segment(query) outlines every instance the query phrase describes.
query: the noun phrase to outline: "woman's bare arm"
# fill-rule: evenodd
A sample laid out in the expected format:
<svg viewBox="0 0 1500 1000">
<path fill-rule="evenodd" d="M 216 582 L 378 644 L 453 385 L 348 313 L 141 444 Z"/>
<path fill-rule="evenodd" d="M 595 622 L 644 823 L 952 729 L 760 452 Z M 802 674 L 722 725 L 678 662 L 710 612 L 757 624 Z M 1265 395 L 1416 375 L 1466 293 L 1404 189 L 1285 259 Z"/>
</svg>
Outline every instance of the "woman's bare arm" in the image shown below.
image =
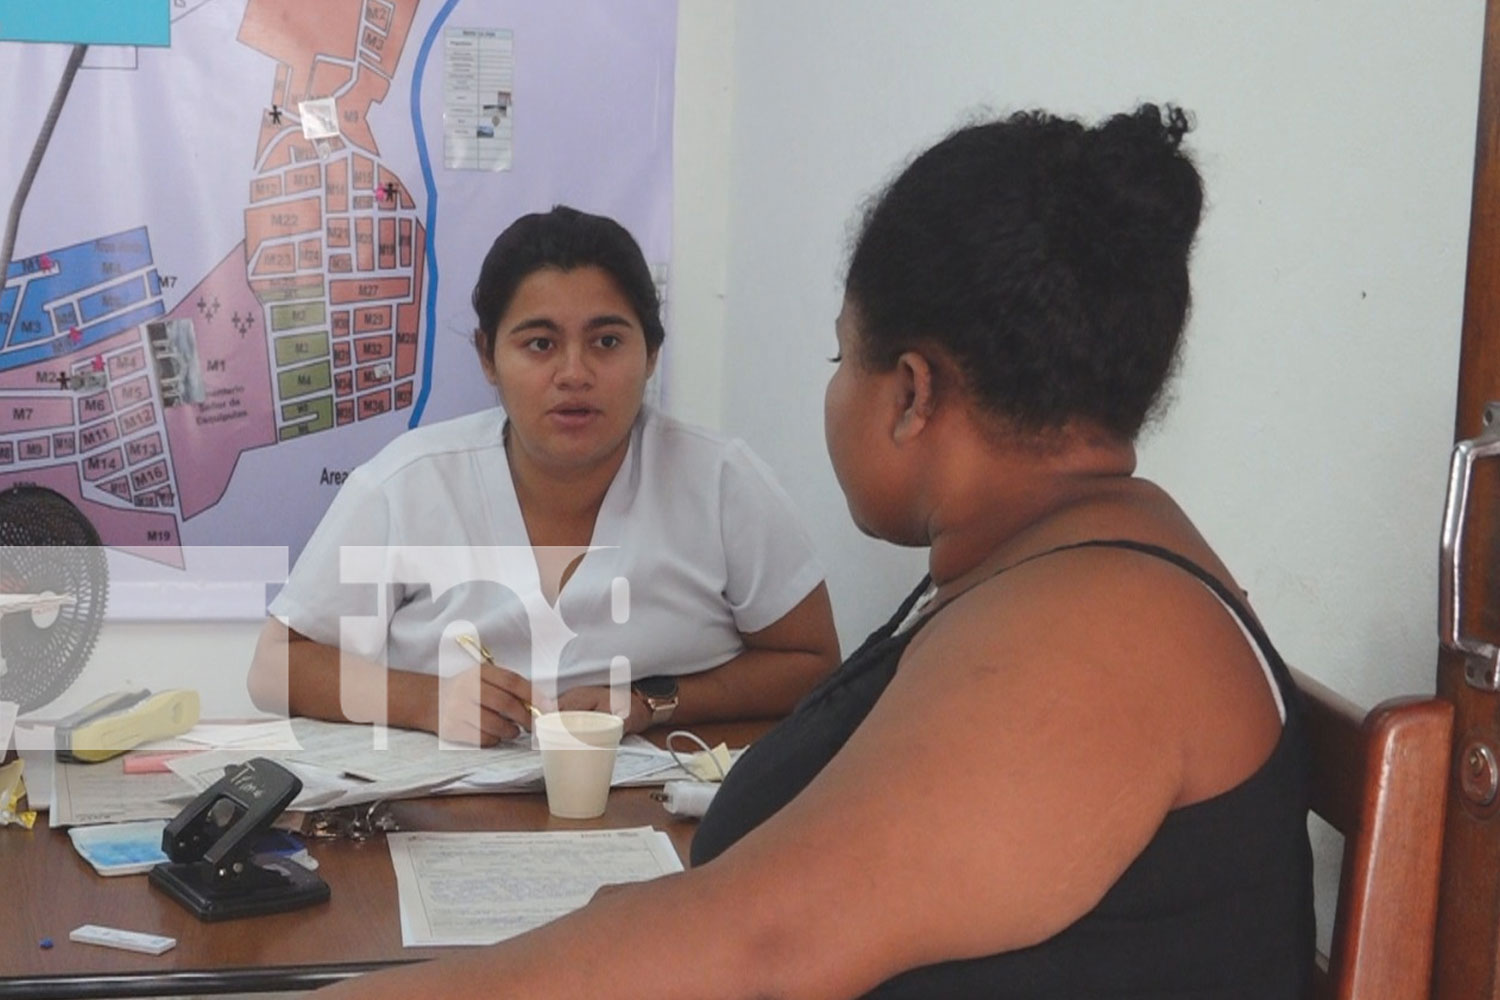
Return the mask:
<svg viewBox="0 0 1500 1000">
<path fill-rule="evenodd" d="M 826 585 L 820 584 L 788 613 L 765 629 L 743 635 L 745 651 L 711 670 L 678 677 L 680 703 L 670 722 L 674 725 L 736 719 L 773 718 L 785 715 L 839 661 L 839 649 Z M 558 701 L 561 708 L 592 708 L 609 711 L 607 688 L 579 688 L 562 694 Z M 649 715 L 640 704 L 634 704 L 626 726 L 633 732 L 649 725 Z"/>
<path fill-rule="evenodd" d="M 258 640 L 248 679 L 249 690 L 256 707 L 280 714 L 359 723 L 375 723 L 439 733 L 446 738 L 485 745 L 515 736 L 528 721 L 529 683 L 512 672 L 488 665 L 478 666 L 441 683 L 436 675 L 393 669 L 304 636 L 272 618 L 267 621 Z"/>
<path fill-rule="evenodd" d="M 845 747 L 800 796 L 714 861 L 694 871 L 622 890 L 531 934 L 449 961 L 368 977 L 346 988 L 365 996 L 538 994 L 553 997 L 851 997 L 910 967 L 1020 948 L 1047 938 L 1090 910 L 1149 841 L 1188 783 L 1233 787 L 1269 753 L 1260 724 L 1276 711 L 1262 679 L 1258 703 L 1247 706 L 1222 697 L 1212 677 L 1221 669 L 1260 672 L 1236 627 L 1206 590 L 1174 569 L 1122 562 L 1115 553 L 1089 553 L 1040 562 L 958 600 L 914 640 L 885 695 Z M 1204 733 L 1227 732 L 1233 750 L 1204 765 L 1190 759 L 1189 749 Z M 1055 564 L 1082 559 L 1095 565 L 1087 576 Z"/>
</svg>

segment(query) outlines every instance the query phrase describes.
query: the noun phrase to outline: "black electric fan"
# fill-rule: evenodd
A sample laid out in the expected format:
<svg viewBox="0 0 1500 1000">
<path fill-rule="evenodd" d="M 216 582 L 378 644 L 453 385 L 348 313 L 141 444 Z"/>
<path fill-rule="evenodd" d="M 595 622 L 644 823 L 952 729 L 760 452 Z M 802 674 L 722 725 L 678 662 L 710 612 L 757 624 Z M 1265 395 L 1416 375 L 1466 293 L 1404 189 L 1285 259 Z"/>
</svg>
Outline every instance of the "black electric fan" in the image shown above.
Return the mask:
<svg viewBox="0 0 1500 1000">
<path fill-rule="evenodd" d="M 62 694 L 80 675 L 95 644 L 104 615 L 108 586 L 108 567 L 99 535 L 84 514 L 62 494 L 40 486 L 18 485 L 0 492 L 0 701 L 15 701 L 22 712 L 47 704 Z M 62 598 L 32 607 L 21 601 L 20 609 L 4 614 L 5 602 L 17 595 Z"/>
</svg>

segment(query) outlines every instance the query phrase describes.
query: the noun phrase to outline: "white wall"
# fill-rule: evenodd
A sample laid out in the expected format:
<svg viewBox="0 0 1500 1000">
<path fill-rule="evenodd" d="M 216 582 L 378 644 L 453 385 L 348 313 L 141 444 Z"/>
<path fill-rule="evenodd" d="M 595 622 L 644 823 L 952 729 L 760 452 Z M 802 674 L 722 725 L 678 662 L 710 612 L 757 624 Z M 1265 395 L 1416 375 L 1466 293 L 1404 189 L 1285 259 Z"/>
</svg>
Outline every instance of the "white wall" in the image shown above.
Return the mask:
<svg viewBox="0 0 1500 1000">
<path fill-rule="evenodd" d="M 139 686 L 155 691 L 187 686 L 199 692 L 202 717 L 218 719 L 250 718 L 261 714 L 250 701 L 245 679 L 260 629 L 260 622 L 188 622 L 161 624 L 107 621 L 81 675 L 62 696 L 35 713 L 40 718 L 55 719 L 84 706 L 107 693 Z"/>
<path fill-rule="evenodd" d="M 1396 692 L 1432 688 L 1437 536 L 1453 417 L 1482 33 L 1481 1 L 1268 0 L 1252 5 L 1195 0 L 749 0 L 737 4 L 683 0 L 683 41 L 696 20 L 715 23 L 733 6 L 727 281 L 722 371 L 724 428 L 745 437 L 778 469 L 822 544 L 845 648 L 881 620 L 920 572 L 921 556 L 860 538 L 850 525 L 822 448 L 821 405 L 847 235 L 859 206 L 907 157 L 977 111 L 1039 107 L 1094 118 L 1148 100 L 1180 102 L 1198 118 L 1190 142 L 1206 180 L 1209 201 L 1194 261 L 1195 304 L 1175 406 L 1142 445 L 1142 473 L 1172 489 L 1236 573 L 1288 658 L 1366 704 Z M 723 128 L 699 129 L 679 113 L 678 163 L 718 159 Z M 698 88 L 684 55 L 678 90 L 685 100 Z M 708 323 L 675 333 L 679 342 L 715 333 Z M 679 207 L 700 196 L 680 174 Z M 714 251 L 681 239 L 678 255 Z"/>
<path fill-rule="evenodd" d="M 727 315 L 725 297 L 729 215 L 731 126 L 732 118 L 733 0 L 680 0 L 675 91 L 673 255 L 666 316 L 671 335 L 665 357 L 665 393 L 669 409 L 679 418 L 715 428 L 722 423 Z"/>
</svg>

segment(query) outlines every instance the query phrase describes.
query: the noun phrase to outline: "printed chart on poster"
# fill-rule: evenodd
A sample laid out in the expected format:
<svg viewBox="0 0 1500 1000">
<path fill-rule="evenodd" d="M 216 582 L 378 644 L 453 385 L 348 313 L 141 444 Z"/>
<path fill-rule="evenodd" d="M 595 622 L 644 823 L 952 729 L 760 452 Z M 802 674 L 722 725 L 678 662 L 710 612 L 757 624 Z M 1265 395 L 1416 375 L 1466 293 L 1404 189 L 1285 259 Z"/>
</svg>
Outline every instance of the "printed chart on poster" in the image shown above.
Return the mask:
<svg viewBox="0 0 1500 1000">
<path fill-rule="evenodd" d="M 665 291 L 669 256 L 675 0 L 446 0 L 172 0 L 168 46 L 0 42 L 0 193 L 18 219 L 0 293 L 0 489 L 21 482 L 52 487 L 79 504 L 109 546 L 188 572 L 195 547 L 282 546 L 294 560 L 347 472 L 407 428 L 496 405 L 473 355 L 469 298 L 482 256 L 497 233 L 519 215 L 564 203 L 616 217 L 638 237 Z M 61 108 L 50 131 L 46 116 L 60 93 Z M 44 151 L 30 179 L 26 163 L 39 147 Z"/>
</svg>

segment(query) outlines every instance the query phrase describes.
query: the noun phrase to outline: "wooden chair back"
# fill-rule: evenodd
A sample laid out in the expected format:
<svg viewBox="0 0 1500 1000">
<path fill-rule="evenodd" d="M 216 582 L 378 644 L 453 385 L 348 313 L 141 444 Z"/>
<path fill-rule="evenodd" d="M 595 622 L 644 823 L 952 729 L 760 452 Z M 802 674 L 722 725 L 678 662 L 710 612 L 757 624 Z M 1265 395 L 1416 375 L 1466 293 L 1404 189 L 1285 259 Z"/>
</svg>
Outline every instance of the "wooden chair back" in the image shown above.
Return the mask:
<svg viewBox="0 0 1500 1000">
<path fill-rule="evenodd" d="M 1430 988 L 1454 707 L 1436 698 L 1404 697 L 1383 702 L 1366 713 L 1321 683 L 1293 671 L 1305 705 L 1311 751 L 1311 808 L 1345 837 L 1330 953 L 1319 957 L 1313 1000 L 1426 1000 Z"/>
</svg>

